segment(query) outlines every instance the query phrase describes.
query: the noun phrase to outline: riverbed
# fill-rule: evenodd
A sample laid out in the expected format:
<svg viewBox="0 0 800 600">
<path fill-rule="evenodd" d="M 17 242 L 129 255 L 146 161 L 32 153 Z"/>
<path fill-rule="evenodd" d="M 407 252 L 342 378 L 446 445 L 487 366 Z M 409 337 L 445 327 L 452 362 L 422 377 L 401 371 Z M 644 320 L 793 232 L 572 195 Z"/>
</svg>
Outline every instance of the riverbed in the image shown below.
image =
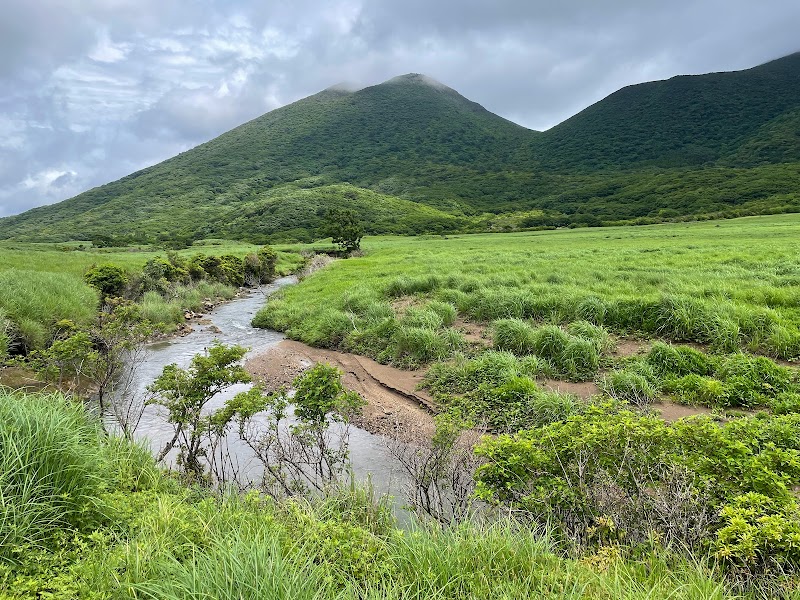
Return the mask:
<svg viewBox="0 0 800 600">
<path fill-rule="evenodd" d="M 295 277 L 285 277 L 217 307 L 192 326 L 193 331 L 183 336 L 150 344 L 145 348 L 141 361 L 137 362 L 135 382 L 130 392 L 141 399 L 146 393 L 146 388 L 159 376 L 166 365 L 174 363 L 183 368 L 188 367 L 193 356 L 202 352 L 216 341 L 226 345 L 239 345 L 249 348 L 245 360 L 261 355 L 281 342 L 285 337 L 281 332 L 253 328 L 250 323 L 253 317 L 273 293 L 296 282 Z M 370 479 L 377 493 L 401 496 L 404 479 L 401 467 L 388 450 L 389 439 L 352 425 L 349 429 L 350 457 L 354 474 L 358 481 Z M 175 431 L 166 418 L 166 410 L 158 406 L 146 406 L 134 436 L 148 446 L 156 455 L 172 437 Z M 226 438 L 227 449 L 237 466 L 238 477 L 246 482 L 257 483 L 261 477 L 261 464 L 233 431 Z M 216 410 L 237 393 L 248 389 L 249 385 L 240 384 L 232 386 L 212 399 L 205 408 L 209 412 Z M 174 464 L 174 450 L 166 459 L 167 466 Z"/>
</svg>

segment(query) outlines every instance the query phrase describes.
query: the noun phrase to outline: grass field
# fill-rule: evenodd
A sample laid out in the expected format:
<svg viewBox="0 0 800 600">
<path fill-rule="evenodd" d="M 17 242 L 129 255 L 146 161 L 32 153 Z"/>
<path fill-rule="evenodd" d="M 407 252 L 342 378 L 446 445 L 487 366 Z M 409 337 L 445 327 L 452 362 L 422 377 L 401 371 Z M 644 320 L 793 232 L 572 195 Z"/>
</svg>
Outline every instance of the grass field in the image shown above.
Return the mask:
<svg viewBox="0 0 800 600">
<path fill-rule="evenodd" d="M 671 340 L 709 343 L 727 351 L 742 347 L 788 360 L 800 355 L 800 214 L 724 221 L 625 228 L 562 230 L 515 234 L 454 236 L 446 238 L 368 238 L 363 243 L 367 256 L 338 262 L 294 288 L 286 290 L 280 302 L 273 302 L 257 317 L 259 323 L 287 330 L 290 336 L 318 345 L 339 345 L 355 331 L 362 333 L 382 318 L 393 313 L 390 301 L 407 296 L 436 299 L 451 304 L 462 316 L 485 323 L 502 318 L 519 318 L 542 322 L 564 323 L 583 319 L 616 331 L 660 336 Z"/>
<path fill-rule="evenodd" d="M 90 244 L 44 244 L 0 242 L 0 357 L 4 356 L 9 340 L 8 334 L 12 329 L 28 348 L 41 348 L 46 346 L 55 323 L 66 318 L 81 326 L 87 325 L 95 316 L 99 298 L 97 292 L 84 282 L 83 275 L 90 266 L 109 263 L 122 267 L 131 274 L 139 272 L 147 261 L 158 256 L 165 257 L 166 251 L 152 248 L 92 248 Z M 234 291 L 226 286 L 201 282 L 200 286 L 176 287 L 172 298 L 163 298 L 157 294 L 150 294 L 142 304 L 144 315 L 155 322 L 164 321 L 168 326 L 183 321 L 183 310 L 199 308 L 204 297 L 232 297 Z M 220 255 L 229 254 L 239 257 L 256 252 L 259 247 L 249 244 L 219 240 L 209 240 L 178 253 L 187 258 L 195 254 Z M 279 251 L 277 267 L 278 273 L 287 273 L 296 269 L 303 260 L 297 253 Z"/>
<path fill-rule="evenodd" d="M 723 221 L 620 228 L 565 230 L 526 233 L 420 238 L 369 238 L 364 241 L 365 256 L 336 262 L 275 298 L 255 317 L 254 324 L 286 331 L 288 336 L 313 345 L 341 348 L 406 368 L 456 359 L 462 380 L 469 369 L 508 369 L 517 376 L 547 376 L 576 381 L 593 380 L 605 366 L 619 369 L 601 382 L 613 398 L 652 398 L 660 392 L 671 391 L 683 402 L 746 407 L 775 400 L 742 396 L 730 365 L 749 365 L 750 384 L 764 387 L 766 370 L 776 367 L 771 361 L 737 357 L 741 351 L 789 361 L 800 358 L 800 215 L 787 215 Z M 656 364 L 665 357 L 650 357 L 645 365 L 610 360 L 611 335 L 699 344 L 723 362 L 697 370 L 676 370 Z M 463 320 L 481 324 L 492 339 L 494 354 L 467 342 L 463 334 Z M 454 374 L 437 364 L 430 387 L 452 388 Z M 519 356 L 516 367 L 497 353 L 500 349 Z M 792 369 L 777 376 L 796 382 Z M 788 384 L 777 393 L 795 393 L 794 384 Z M 487 380 L 477 378 L 465 384 L 466 389 Z M 794 396 L 778 403 L 800 403 Z M 474 366 L 479 354 L 485 366 Z M 715 402 L 703 401 L 710 394 Z"/>
</svg>

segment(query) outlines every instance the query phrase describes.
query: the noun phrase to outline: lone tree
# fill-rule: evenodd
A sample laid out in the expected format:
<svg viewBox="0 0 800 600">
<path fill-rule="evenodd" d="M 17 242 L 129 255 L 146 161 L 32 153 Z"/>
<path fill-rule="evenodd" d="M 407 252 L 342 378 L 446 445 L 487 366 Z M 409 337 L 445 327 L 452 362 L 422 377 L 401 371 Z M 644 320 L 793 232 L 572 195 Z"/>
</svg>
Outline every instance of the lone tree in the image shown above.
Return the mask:
<svg viewBox="0 0 800 600">
<path fill-rule="evenodd" d="M 331 237 L 334 244 L 338 245 L 342 252 L 348 253 L 360 249 L 360 241 L 364 234 L 363 227 L 354 210 L 350 209 L 332 209 L 327 212 L 324 223 L 320 230 L 321 235 L 325 237 Z"/>
</svg>

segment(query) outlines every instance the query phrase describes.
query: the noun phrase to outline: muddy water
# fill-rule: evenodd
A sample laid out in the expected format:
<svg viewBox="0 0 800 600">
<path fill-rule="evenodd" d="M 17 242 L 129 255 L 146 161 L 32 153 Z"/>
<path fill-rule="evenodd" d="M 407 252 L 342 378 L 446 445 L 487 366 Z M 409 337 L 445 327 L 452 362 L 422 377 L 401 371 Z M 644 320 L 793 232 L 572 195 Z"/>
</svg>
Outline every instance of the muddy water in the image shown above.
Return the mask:
<svg viewBox="0 0 800 600">
<path fill-rule="evenodd" d="M 244 360 L 277 344 L 284 338 L 283 334 L 275 331 L 254 328 L 249 324 L 257 311 L 267 302 L 270 295 L 285 286 L 297 282 L 294 277 L 285 277 L 251 292 L 248 296 L 236 299 L 218 307 L 204 317 L 210 322 L 203 325 L 194 325 L 194 331 L 182 337 L 150 344 L 147 348 L 142 362 L 137 366 L 135 393 L 144 395 L 147 387 L 160 375 L 165 365 L 174 363 L 186 368 L 195 354 L 201 353 L 215 341 L 228 345 L 238 344 L 250 349 Z M 387 450 L 385 438 L 351 426 L 350 431 L 350 456 L 356 478 L 360 480 L 370 477 L 377 492 L 400 496 L 402 492 L 401 468 Z M 174 430 L 166 420 L 165 409 L 155 406 L 147 406 L 135 435 L 149 445 L 155 454 L 173 437 Z M 226 439 L 228 449 L 239 471 L 239 477 L 256 483 L 261 477 L 260 463 L 254 458 L 251 451 L 233 432 Z M 248 389 L 247 385 L 235 385 L 212 399 L 206 407 L 209 412 L 220 407 L 235 394 Z M 168 465 L 175 456 L 167 456 Z"/>
</svg>

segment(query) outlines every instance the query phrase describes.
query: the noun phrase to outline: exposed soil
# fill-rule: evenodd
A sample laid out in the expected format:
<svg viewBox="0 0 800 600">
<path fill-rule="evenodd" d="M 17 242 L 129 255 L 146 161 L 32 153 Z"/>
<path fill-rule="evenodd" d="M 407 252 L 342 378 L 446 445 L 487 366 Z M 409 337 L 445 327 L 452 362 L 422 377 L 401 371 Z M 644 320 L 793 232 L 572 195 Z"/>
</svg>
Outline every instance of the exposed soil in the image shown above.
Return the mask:
<svg viewBox="0 0 800 600">
<path fill-rule="evenodd" d="M 277 345 L 248 361 L 245 366 L 253 376 L 264 382 L 269 389 L 276 389 L 283 385 L 289 386 L 295 377 L 318 362 L 328 362 L 343 371 L 343 384 L 348 388 L 361 394 L 367 402 L 362 415 L 352 422 L 358 426 L 372 433 L 385 435 L 408 442 L 419 442 L 430 440 L 435 430 L 433 417 L 434 401 L 429 395 L 416 389 L 423 376 L 423 371 L 404 371 L 378 363 L 370 359 L 352 354 L 314 348 L 295 341 L 284 340 Z"/>
<path fill-rule="evenodd" d="M 548 379 L 538 381 L 546 390 L 567 394 L 571 394 L 579 397 L 583 399 L 587 399 L 595 395 L 600 394 L 600 390 L 598 386 L 594 381 L 580 382 L 569 382 L 560 380 Z"/>
<path fill-rule="evenodd" d="M 462 333 L 466 341 L 472 345 L 491 346 L 491 338 L 486 325 L 464 320 L 463 318 L 458 317 L 453 324 L 453 327 Z"/>
<path fill-rule="evenodd" d="M 615 338 L 615 348 L 611 355 L 619 358 L 633 356 L 645 352 L 649 349 L 651 344 L 649 342 L 632 338 Z"/>
<path fill-rule="evenodd" d="M 699 406 L 690 406 L 679 404 L 666 400 L 652 406 L 653 408 L 660 413 L 661 418 L 666 422 L 671 423 L 685 417 L 700 415 L 712 415 L 712 409 L 707 407 Z"/>
<path fill-rule="evenodd" d="M 390 305 L 398 318 L 402 318 L 406 313 L 409 308 L 421 305 L 421 301 L 417 298 L 413 296 L 402 296 L 391 301 Z"/>
</svg>

